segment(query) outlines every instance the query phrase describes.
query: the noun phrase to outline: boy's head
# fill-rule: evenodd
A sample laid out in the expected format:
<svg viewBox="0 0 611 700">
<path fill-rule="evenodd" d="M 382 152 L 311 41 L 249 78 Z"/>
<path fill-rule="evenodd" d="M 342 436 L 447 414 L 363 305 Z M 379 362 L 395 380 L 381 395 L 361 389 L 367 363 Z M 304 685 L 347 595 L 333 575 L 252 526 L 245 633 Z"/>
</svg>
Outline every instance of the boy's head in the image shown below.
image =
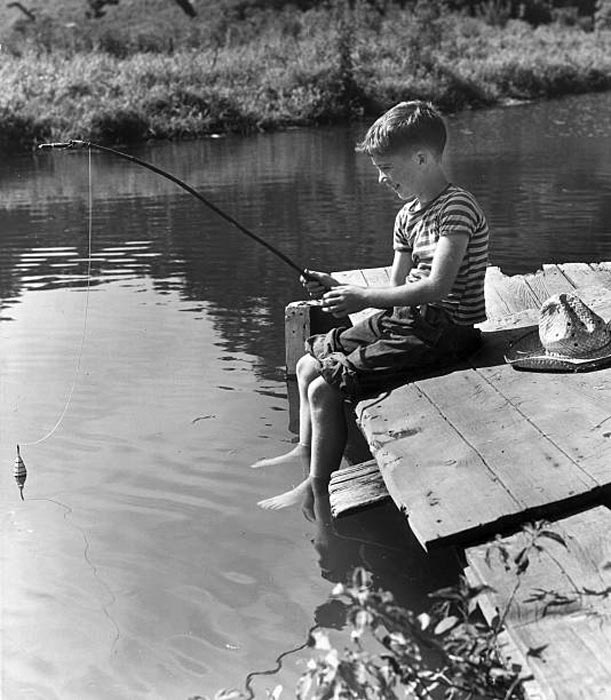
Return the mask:
<svg viewBox="0 0 611 700">
<path fill-rule="evenodd" d="M 374 122 L 367 132 L 363 141 L 357 145 L 357 150 L 365 152 L 373 158 L 396 154 L 407 149 L 424 148 L 432 153 L 437 159 L 441 158 L 445 147 L 447 136 L 446 128 L 442 117 L 431 103 L 417 100 L 398 103 Z"/>
</svg>

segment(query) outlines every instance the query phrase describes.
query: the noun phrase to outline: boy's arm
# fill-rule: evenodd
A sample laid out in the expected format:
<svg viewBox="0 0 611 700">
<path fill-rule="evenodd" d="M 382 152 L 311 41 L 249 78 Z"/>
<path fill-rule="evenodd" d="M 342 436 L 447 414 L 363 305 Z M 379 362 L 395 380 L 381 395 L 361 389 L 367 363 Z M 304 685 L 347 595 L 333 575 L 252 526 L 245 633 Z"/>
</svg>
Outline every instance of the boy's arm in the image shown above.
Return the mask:
<svg viewBox="0 0 611 700">
<path fill-rule="evenodd" d="M 323 297 L 323 308 L 336 316 L 350 314 L 368 307 L 381 308 L 389 308 L 395 306 L 404 306 L 419 305 L 437 301 L 447 296 L 453 286 L 469 242 L 469 234 L 456 233 L 440 237 L 437 246 L 429 276 L 413 282 L 404 283 L 390 287 L 361 287 L 341 285 L 330 290 Z"/>
<path fill-rule="evenodd" d="M 391 286 L 399 286 L 405 284 L 406 278 L 413 264 L 411 255 L 411 251 L 403 250 L 395 250 L 390 276 L 390 282 Z"/>
</svg>

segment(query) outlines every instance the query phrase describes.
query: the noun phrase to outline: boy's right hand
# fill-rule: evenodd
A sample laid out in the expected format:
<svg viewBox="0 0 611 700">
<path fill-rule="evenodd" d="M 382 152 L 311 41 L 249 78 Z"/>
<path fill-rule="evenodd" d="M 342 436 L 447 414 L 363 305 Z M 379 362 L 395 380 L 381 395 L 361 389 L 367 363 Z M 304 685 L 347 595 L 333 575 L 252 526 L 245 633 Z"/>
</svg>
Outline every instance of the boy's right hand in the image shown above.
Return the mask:
<svg viewBox="0 0 611 700">
<path fill-rule="evenodd" d="M 300 280 L 301 283 L 307 291 L 310 297 L 315 298 L 319 298 L 327 291 L 333 287 L 338 286 L 340 283 L 329 274 L 305 269 L 304 272 L 308 277 L 302 276 L 301 275 Z"/>
</svg>

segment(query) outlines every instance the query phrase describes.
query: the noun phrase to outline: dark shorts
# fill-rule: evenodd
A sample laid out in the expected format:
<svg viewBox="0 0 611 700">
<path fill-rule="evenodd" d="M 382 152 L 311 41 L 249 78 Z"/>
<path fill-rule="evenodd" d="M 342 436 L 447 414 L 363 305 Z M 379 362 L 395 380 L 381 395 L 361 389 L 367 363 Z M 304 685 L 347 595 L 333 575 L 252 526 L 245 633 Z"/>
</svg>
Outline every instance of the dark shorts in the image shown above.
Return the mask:
<svg viewBox="0 0 611 700">
<path fill-rule="evenodd" d="M 320 374 L 328 383 L 337 388 L 346 399 L 355 400 L 371 396 L 396 387 L 433 369 L 446 368 L 473 352 L 481 342 L 481 332 L 472 326 L 462 326 L 453 323 L 443 308 L 427 305 L 418 307 L 397 307 L 379 312 L 357 325 L 347 328 L 335 328 L 327 333 L 311 336 L 306 342 L 306 351 L 318 361 Z"/>
</svg>

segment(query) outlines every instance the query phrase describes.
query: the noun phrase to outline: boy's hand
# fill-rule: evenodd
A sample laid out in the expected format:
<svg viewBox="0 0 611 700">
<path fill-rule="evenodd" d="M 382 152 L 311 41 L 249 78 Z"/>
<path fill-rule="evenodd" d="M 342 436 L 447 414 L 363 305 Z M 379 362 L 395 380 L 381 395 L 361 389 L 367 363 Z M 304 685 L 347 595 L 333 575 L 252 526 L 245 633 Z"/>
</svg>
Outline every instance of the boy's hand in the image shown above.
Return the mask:
<svg viewBox="0 0 611 700">
<path fill-rule="evenodd" d="M 323 310 L 337 317 L 345 316 L 361 310 L 365 308 L 369 305 L 367 299 L 367 288 L 363 287 L 348 285 L 338 285 L 324 294 L 322 300 L 322 306 Z"/>
<path fill-rule="evenodd" d="M 325 292 L 334 287 L 341 284 L 329 274 L 306 269 L 303 271 L 307 274 L 307 278 L 302 275 L 299 280 L 312 298 L 321 298 Z"/>
</svg>

